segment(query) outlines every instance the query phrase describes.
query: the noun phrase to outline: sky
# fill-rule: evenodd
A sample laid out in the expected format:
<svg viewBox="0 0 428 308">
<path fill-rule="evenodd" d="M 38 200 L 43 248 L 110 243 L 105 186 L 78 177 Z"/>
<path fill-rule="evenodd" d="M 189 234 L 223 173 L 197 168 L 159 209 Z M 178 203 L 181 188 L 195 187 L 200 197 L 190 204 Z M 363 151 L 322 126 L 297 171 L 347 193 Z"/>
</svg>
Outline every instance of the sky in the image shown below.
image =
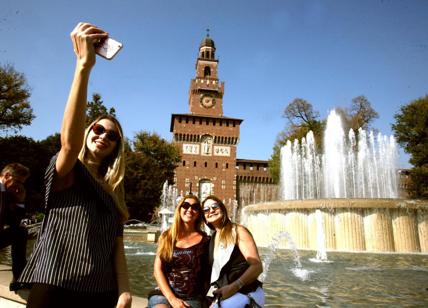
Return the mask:
<svg viewBox="0 0 428 308">
<path fill-rule="evenodd" d="M 195 76 L 195 65 L 200 42 L 206 35 L 207 28 L 216 45 L 216 55 L 219 60 L 218 78 L 226 83 L 222 109 L 225 116 L 242 119 L 237 158 L 265 160 L 269 159 L 277 136 L 288 124 L 282 115 L 284 109 L 295 97 L 309 101 L 324 119 L 334 107 L 349 107 L 353 97 L 365 95 L 379 115 L 372 126 L 385 135 L 392 135 L 391 125 L 401 106 L 428 94 L 428 0 L 401 1 L 375 0 L 344 1 L 322 0 L 235 0 L 198 1 L 190 0 L 173 1 L 157 0 L 86 1 L 44 0 L 0 0 L 0 65 L 13 64 L 16 70 L 25 74 L 32 93 L 30 100 L 36 116 L 31 126 L 26 127 L 19 133 L 40 140 L 59 131 L 64 108 L 74 70 L 75 61 L 69 34 L 79 21 L 91 22 L 109 32 L 110 36 L 123 43 L 124 47 L 111 62 L 99 57 L 91 76 L 88 99 L 95 92 L 100 93 L 106 107 L 114 107 L 127 137 L 131 139 L 141 130 L 155 132 L 171 142 L 170 122 L 172 113 L 187 113 L 190 82 Z M 408 167 L 408 156 L 401 151 L 399 167 Z"/>
</svg>

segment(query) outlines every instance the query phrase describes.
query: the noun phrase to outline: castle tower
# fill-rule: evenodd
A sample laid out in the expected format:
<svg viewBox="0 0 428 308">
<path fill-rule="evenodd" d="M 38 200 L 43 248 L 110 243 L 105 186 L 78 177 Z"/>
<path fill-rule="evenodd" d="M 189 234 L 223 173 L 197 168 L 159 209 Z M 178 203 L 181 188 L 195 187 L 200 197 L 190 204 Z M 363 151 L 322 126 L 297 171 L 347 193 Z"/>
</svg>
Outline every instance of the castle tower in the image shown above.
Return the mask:
<svg viewBox="0 0 428 308">
<path fill-rule="evenodd" d="M 172 114 L 170 130 L 173 134 L 173 141 L 178 147 L 182 156 L 182 161 L 176 169 L 175 180 L 179 192 L 187 193 L 191 190 L 202 199 L 210 194 L 214 194 L 227 202 L 236 199 L 236 161 L 237 145 L 239 141 L 241 119 L 227 117 L 223 116 L 223 105 L 224 83 L 218 80 L 218 61 L 215 56 L 216 48 L 213 40 L 207 35 L 202 41 L 199 47 L 198 57 L 196 61 L 196 76 L 191 81 L 189 93 L 189 113 L 183 114 Z"/>
</svg>

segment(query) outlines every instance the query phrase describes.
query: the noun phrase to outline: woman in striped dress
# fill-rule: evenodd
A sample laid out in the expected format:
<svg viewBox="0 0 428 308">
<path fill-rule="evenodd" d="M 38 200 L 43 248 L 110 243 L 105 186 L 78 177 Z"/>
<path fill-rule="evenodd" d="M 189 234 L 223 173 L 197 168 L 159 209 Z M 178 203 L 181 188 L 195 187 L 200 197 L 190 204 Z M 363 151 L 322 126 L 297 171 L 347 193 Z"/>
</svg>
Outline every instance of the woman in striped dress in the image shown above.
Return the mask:
<svg viewBox="0 0 428 308">
<path fill-rule="evenodd" d="M 85 130 L 87 95 L 87 90 L 90 73 L 95 63 L 95 44 L 109 36 L 106 32 L 88 23 L 79 23 L 71 34 L 74 49 L 77 59 L 73 81 L 63 117 L 61 132 L 61 148 L 58 154 L 53 157 L 45 175 L 46 194 L 45 199 L 45 217 L 31 257 L 20 278 L 20 282 L 32 284 L 27 307 L 116 307 L 131 307 L 131 299 L 123 241 L 123 222 L 128 216 L 124 198 L 123 180 L 125 171 L 123 134 L 120 124 L 113 116 L 103 116 L 96 120 Z"/>
</svg>

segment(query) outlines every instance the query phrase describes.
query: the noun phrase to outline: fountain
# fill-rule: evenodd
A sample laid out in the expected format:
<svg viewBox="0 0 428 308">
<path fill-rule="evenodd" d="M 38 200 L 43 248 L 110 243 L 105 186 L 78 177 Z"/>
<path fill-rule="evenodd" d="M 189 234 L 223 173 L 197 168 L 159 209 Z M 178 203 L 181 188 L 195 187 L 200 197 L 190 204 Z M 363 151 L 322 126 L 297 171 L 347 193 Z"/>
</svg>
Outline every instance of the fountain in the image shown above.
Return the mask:
<svg viewBox="0 0 428 308">
<path fill-rule="evenodd" d="M 178 199 L 177 195 L 177 189 L 172 185 L 168 185 L 168 181 L 165 181 L 163 186 L 161 198 L 161 207 L 159 213 L 161 217 L 161 232 L 167 230 L 172 223 L 172 218 L 174 214 L 174 211 L 176 207 Z"/>
<path fill-rule="evenodd" d="M 243 211 L 243 218 L 259 246 L 268 247 L 271 237 L 286 230 L 294 240 L 298 249 L 318 250 L 318 260 L 323 259 L 325 251 L 410 252 L 428 252 L 428 202 L 419 200 L 407 200 L 398 198 L 396 161 L 397 157 L 397 148 L 394 138 L 359 129 L 357 133 L 352 130 L 345 136 L 340 117 L 333 110 L 328 117 L 324 138 L 324 153 L 318 154 L 312 131 L 300 141 L 288 142 L 281 150 L 281 183 L 280 196 L 282 201 L 260 203 L 246 206 Z M 288 242 L 279 242 L 280 248 L 290 248 Z"/>
</svg>

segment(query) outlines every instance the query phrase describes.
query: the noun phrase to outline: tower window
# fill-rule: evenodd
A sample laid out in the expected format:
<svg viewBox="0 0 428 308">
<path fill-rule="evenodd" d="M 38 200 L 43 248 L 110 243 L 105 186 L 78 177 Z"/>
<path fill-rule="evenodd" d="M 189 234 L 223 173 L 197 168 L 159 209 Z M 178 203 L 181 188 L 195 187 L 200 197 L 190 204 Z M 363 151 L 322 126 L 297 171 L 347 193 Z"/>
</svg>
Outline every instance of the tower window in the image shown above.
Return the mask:
<svg viewBox="0 0 428 308">
<path fill-rule="evenodd" d="M 209 66 L 206 66 L 204 69 L 204 77 L 211 76 L 211 70 Z"/>
<path fill-rule="evenodd" d="M 182 163 L 184 167 L 185 165 L 186 167 L 186 161 L 184 159 Z"/>
<path fill-rule="evenodd" d="M 226 163 L 226 169 L 228 169 L 228 163 Z"/>
<path fill-rule="evenodd" d="M 197 165 L 196 161 L 194 161 L 193 166 L 196 167 Z"/>
<path fill-rule="evenodd" d="M 207 162 L 206 163 L 205 161 L 204 166 L 207 167 Z"/>
<path fill-rule="evenodd" d="M 218 163 L 216 161 L 215 166 L 215 168 L 218 168 Z"/>
</svg>

